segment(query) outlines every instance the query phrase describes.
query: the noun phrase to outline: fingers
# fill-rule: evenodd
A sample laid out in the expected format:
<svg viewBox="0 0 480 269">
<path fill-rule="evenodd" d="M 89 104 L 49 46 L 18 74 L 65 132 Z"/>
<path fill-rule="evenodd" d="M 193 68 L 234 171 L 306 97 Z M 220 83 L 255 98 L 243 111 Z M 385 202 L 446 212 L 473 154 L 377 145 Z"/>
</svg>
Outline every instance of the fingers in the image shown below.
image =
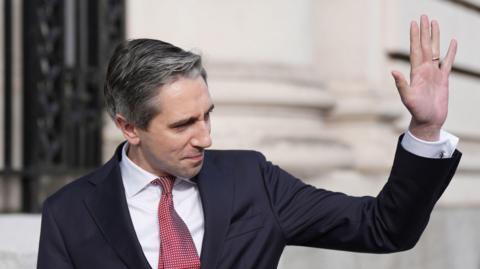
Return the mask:
<svg viewBox="0 0 480 269">
<path fill-rule="evenodd" d="M 402 73 L 398 71 L 392 71 L 391 73 L 395 81 L 396 86 L 399 93 L 402 98 L 405 97 L 409 86 L 408 83 Z"/>
<path fill-rule="evenodd" d="M 430 31 L 430 24 L 427 16 L 426 15 L 422 15 L 420 19 L 420 37 L 422 54 L 422 58 L 424 62 L 431 61 L 432 59 L 432 41 Z"/>
<path fill-rule="evenodd" d="M 432 19 L 431 24 L 431 34 L 432 54 L 432 60 L 434 64 L 438 67 L 440 62 L 440 32 L 438 22 Z"/>
<path fill-rule="evenodd" d="M 410 27 L 410 59 L 411 69 L 413 69 L 421 64 L 423 60 L 422 58 L 422 54 L 420 38 L 420 31 L 418 25 L 415 21 L 412 21 Z"/>
<path fill-rule="evenodd" d="M 428 16 L 422 15 L 420 18 L 420 27 L 414 20 L 410 26 L 410 61 L 412 70 L 417 67 L 423 63 L 428 63 L 433 62 L 434 65 L 438 67 L 440 63 L 440 31 L 438 22 L 435 20 L 429 21 Z"/>
<path fill-rule="evenodd" d="M 441 68 L 442 72 L 449 74 L 451 70 L 453 63 L 454 62 L 457 49 L 457 43 L 455 39 L 452 39 L 449 46 L 446 57 L 442 63 Z"/>
</svg>

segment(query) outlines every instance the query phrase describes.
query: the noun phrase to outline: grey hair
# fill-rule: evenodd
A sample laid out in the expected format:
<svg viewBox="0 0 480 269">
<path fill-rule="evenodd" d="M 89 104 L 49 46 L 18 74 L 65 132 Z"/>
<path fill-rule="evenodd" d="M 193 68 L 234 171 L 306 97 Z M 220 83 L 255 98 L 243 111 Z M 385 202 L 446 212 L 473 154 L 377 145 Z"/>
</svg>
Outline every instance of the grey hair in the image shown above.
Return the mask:
<svg viewBox="0 0 480 269">
<path fill-rule="evenodd" d="M 159 89 L 163 86 L 174 82 L 181 77 L 194 78 L 201 76 L 207 83 L 207 74 L 202 64 L 202 60 L 200 55 L 187 51 L 168 43 L 159 40 L 149 39 L 133 39 L 119 44 L 116 48 L 112 56 L 108 65 L 104 90 L 105 101 L 107 110 L 113 120 L 117 114 L 122 115 L 126 120 L 141 129 L 147 129 L 152 118 L 160 112 L 159 108 L 155 105 L 154 98 L 158 93 Z"/>
</svg>

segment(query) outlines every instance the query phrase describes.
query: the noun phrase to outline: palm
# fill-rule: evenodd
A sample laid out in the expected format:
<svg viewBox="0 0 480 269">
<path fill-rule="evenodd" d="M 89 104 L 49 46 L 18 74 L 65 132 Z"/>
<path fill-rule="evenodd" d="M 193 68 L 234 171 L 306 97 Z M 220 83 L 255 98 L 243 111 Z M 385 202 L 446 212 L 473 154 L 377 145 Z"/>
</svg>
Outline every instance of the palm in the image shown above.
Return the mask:
<svg viewBox="0 0 480 269">
<path fill-rule="evenodd" d="M 418 122 L 423 123 L 431 122 L 433 124 L 440 126 L 445 122 L 448 110 L 448 75 L 443 74 L 432 62 L 428 63 L 425 63 L 412 70 L 409 89 L 410 97 L 413 101 L 408 103 L 407 107 L 412 115 Z"/>
<path fill-rule="evenodd" d="M 416 22 L 412 22 L 410 30 L 410 61 L 411 65 L 410 84 L 408 84 L 402 74 L 396 71 L 392 72 L 403 103 L 407 108 L 411 114 L 412 118 L 409 129 L 418 137 L 428 140 L 434 140 L 438 139 L 439 132 L 446 119 L 448 111 L 448 92 L 449 86 L 448 79 L 456 52 L 456 43 L 453 39 L 441 67 L 439 65 L 439 53 L 440 49 L 439 42 L 439 27 L 436 21 L 431 21 L 431 28 L 427 16 L 421 16 L 420 30 Z"/>
</svg>

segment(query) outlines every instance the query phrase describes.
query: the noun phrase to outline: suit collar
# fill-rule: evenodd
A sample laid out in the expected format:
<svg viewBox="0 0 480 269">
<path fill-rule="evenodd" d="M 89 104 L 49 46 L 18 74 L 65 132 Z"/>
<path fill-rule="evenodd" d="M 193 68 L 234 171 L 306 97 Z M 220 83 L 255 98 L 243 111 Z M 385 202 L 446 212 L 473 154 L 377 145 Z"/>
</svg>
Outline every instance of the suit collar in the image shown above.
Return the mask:
<svg viewBox="0 0 480 269">
<path fill-rule="evenodd" d="M 121 160 L 119 163 L 124 188 L 127 199 L 128 199 L 138 194 L 151 183 L 151 182 L 156 179 L 160 177 L 146 170 L 139 166 L 130 159 L 127 155 L 128 143 L 124 143 L 122 147 L 121 152 Z M 179 184 L 183 181 L 189 184 L 197 184 L 188 178 L 176 177 L 175 185 Z"/>
<path fill-rule="evenodd" d="M 201 254 L 201 260 L 202 268 L 216 268 L 218 263 L 219 256 L 221 255 L 226 234 L 230 221 L 233 204 L 233 181 L 225 175 L 221 169 L 216 164 L 215 160 L 213 160 L 211 152 L 207 151 L 203 168 L 196 178 L 198 184 L 203 206 L 205 223 L 204 222 L 205 231 Z"/>
<path fill-rule="evenodd" d="M 144 255 L 132 224 L 128 208 L 126 201 L 124 188 L 122 183 L 120 171 L 118 164 L 120 160 L 122 144 L 117 149 L 114 157 L 103 168 L 108 170 L 104 177 L 96 177 L 90 181 L 97 186 L 95 190 L 86 197 L 85 204 L 96 223 L 108 242 L 115 251 L 121 260 L 126 264 L 128 268 L 150 268 L 149 264 Z"/>
<path fill-rule="evenodd" d="M 97 185 L 100 184 L 105 180 L 109 179 L 113 170 L 119 168 L 119 164 L 122 159 L 122 155 L 121 151 L 126 142 L 122 142 L 116 149 L 114 154 L 110 160 L 106 163 L 98 170 L 93 173 L 97 173 L 94 175 L 89 177 L 89 183 L 90 181 L 93 185 Z"/>
</svg>

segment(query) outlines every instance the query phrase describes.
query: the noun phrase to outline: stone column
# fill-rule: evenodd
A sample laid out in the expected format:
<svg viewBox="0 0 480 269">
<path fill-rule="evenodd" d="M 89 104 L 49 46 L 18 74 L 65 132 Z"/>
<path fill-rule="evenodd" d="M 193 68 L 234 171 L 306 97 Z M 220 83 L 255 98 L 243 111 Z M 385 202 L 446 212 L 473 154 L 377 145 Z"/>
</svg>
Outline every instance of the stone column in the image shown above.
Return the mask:
<svg viewBox="0 0 480 269">
<path fill-rule="evenodd" d="M 263 152 L 267 158 L 307 181 L 331 170 L 352 166 L 351 150 L 330 129 L 325 121 L 327 113 L 336 106 L 337 100 L 327 89 L 315 67 L 313 40 L 315 36 L 313 24 L 315 13 L 311 11 L 315 4 L 311 1 L 253 1 L 224 3 L 212 0 L 200 3 L 195 1 L 145 1 L 129 2 L 128 13 L 129 17 L 128 30 L 128 38 L 143 37 L 157 38 L 203 54 L 209 76 L 209 86 L 216 108 L 212 116 L 212 124 L 213 148 L 226 149 L 255 149 Z M 106 135 L 117 142 L 122 138 L 112 136 L 115 132 L 109 128 Z"/>
</svg>

